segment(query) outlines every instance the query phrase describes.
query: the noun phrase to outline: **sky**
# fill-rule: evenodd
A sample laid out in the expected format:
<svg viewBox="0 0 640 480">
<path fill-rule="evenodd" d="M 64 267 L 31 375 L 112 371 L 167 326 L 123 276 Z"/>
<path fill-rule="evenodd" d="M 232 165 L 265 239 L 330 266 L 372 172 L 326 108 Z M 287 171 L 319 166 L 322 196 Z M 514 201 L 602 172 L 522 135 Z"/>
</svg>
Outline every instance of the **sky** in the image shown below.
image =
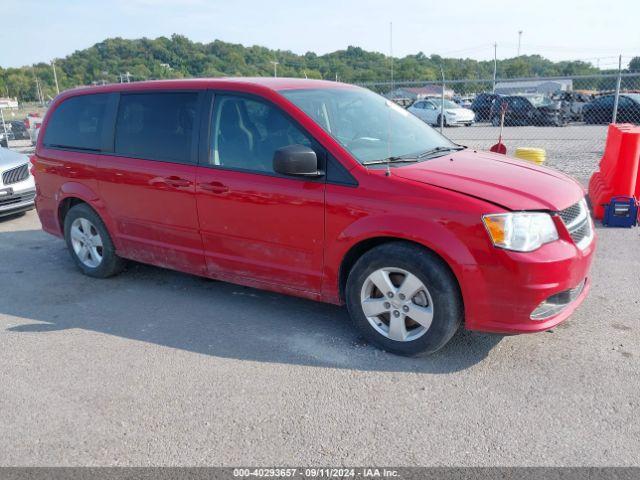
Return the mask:
<svg viewBox="0 0 640 480">
<path fill-rule="evenodd" d="M 270 0 L 22 0 L 18 1 L 0 0 L 2 24 L 0 31 L 0 67 L 16 67 L 63 57 L 110 37 L 133 38 L 167 36 L 177 32 L 195 41 L 208 42 L 216 39 L 246 45 L 258 45 L 301 53 L 312 51 L 322 54 L 345 48 L 350 45 L 394 55 L 398 57 L 423 51 L 427 56 L 434 53 L 444 56 L 483 59 L 493 59 L 493 43 L 497 43 L 497 58 L 509 58 L 517 55 L 519 31 L 521 31 L 521 54 L 540 54 L 552 60 L 581 59 L 607 69 L 617 66 L 617 56 L 622 54 L 624 63 L 640 53 L 640 0 L 595 1 L 591 0 L 488 1 L 374 0 Z"/>
</svg>

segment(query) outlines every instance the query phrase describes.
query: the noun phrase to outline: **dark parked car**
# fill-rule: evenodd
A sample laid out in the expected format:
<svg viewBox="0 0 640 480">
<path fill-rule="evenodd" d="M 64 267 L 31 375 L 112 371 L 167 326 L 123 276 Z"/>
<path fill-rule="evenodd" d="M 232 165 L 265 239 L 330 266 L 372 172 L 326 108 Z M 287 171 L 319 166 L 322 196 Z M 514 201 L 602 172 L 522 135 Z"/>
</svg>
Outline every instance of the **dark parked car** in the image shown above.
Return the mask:
<svg viewBox="0 0 640 480">
<path fill-rule="evenodd" d="M 500 125 L 500 113 L 502 108 L 505 108 L 505 115 L 504 124 L 510 126 L 562 126 L 566 123 L 561 111 L 556 104 L 547 98 L 540 96 L 529 97 L 521 96 L 507 96 L 496 99 L 492 108 L 492 112 L 491 123 L 495 126 Z"/>
<path fill-rule="evenodd" d="M 469 108 L 475 113 L 475 121 L 490 121 L 493 115 L 493 109 L 494 101 L 502 96 L 497 94 L 487 93 L 482 93 L 477 95 Z"/>
<path fill-rule="evenodd" d="M 605 124 L 613 122 L 613 112 L 615 100 L 615 95 L 608 95 L 597 98 L 583 107 L 583 116 L 585 123 L 592 124 Z M 629 123 L 640 124 L 640 94 L 624 94 L 619 97 L 616 122 L 621 123 Z"/>
<path fill-rule="evenodd" d="M 28 131 L 23 121 L 9 121 L 11 133 L 12 132 L 15 140 L 29 140 L 30 136 Z"/>
</svg>

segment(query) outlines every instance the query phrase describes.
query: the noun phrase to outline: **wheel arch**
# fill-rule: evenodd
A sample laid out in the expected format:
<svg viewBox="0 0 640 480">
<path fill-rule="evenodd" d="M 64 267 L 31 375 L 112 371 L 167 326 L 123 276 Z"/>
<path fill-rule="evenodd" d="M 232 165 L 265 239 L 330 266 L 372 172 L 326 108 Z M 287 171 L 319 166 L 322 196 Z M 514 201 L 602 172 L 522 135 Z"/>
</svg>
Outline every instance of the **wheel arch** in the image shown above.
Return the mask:
<svg viewBox="0 0 640 480">
<path fill-rule="evenodd" d="M 56 218 L 58 222 L 60 232 L 64 235 L 64 220 L 70 209 L 79 204 L 86 204 L 95 211 L 96 214 L 100 217 L 108 231 L 116 248 L 119 247 L 117 238 L 114 234 L 113 224 L 104 204 L 98 195 L 89 186 L 76 182 L 69 182 L 62 185 L 56 196 L 57 206 Z"/>
<path fill-rule="evenodd" d="M 451 258 L 442 254 L 437 250 L 419 241 L 402 236 L 388 235 L 380 235 L 362 239 L 351 246 L 343 257 L 338 270 L 338 293 L 340 302 L 344 302 L 347 280 L 350 272 L 357 261 L 367 252 L 383 244 L 395 242 L 401 242 L 415 246 L 431 253 L 441 260 L 444 265 L 448 268 L 456 282 L 461 292 L 462 290 L 462 285 L 460 277 L 460 271 Z"/>
</svg>

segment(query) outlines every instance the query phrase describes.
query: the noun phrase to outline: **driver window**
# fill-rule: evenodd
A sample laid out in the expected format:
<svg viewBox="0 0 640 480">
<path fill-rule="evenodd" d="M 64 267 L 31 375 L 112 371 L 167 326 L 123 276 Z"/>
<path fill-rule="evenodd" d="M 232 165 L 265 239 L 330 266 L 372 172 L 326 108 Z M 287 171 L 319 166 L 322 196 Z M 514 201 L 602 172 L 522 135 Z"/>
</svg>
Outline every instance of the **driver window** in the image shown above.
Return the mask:
<svg viewBox="0 0 640 480">
<path fill-rule="evenodd" d="M 436 109 L 435 105 L 431 102 L 425 102 L 425 108 L 426 108 L 430 110 L 434 110 Z"/>
<path fill-rule="evenodd" d="M 265 102 L 234 95 L 216 95 L 214 102 L 211 141 L 210 164 L 235 169 L 273 173 L 272 162 L 275 151 L 282 147 L 294 144 L 311 145 L 309 138 L 278 108 Z"/>
</svg>

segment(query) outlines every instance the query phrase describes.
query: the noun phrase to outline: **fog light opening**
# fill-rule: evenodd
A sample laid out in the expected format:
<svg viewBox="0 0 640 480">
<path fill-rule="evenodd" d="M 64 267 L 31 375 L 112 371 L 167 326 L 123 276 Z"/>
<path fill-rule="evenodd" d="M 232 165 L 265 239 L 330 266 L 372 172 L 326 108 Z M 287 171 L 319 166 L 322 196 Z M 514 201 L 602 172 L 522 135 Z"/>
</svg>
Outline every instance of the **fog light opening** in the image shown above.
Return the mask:
<svg viewBox="0 0 640 480">
<path fill-rule="evenodd" d="M 586 278 L 576 287 L 560 292 L 549 297 L 538 305 L 534 311 L 530 314 L 530 319 L 538 321 L 545 320 L 558 314 L 570 304 L 581 294 L 586 282 Z"/>
</svg>

